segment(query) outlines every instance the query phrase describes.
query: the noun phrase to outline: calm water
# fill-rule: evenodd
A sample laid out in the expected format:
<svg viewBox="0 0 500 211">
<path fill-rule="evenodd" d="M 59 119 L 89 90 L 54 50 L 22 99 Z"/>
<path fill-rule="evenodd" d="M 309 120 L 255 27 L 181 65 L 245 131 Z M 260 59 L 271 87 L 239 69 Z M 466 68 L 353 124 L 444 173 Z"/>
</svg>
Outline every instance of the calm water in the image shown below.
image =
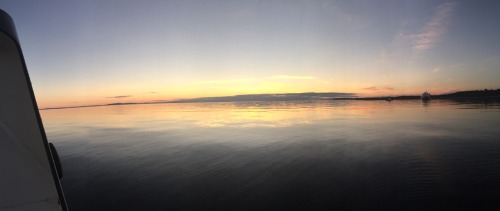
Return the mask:
<svg viewBox="0 0 500 211">
<path fill-rule="evenodd" d="M 500 207 L 500 104 L 462 103 L 447 101 L 433 101 L 426 105 L 419 101 L 317 101 L 313 102 L 269 102 L 130 105 L 41 111 L 48 138 L 58 148 L 65 174 L 62 182 L 70 210 L 331 210 L 337 208 L 344 210 L 389 209 L 400 210 L 445 209 L 483 206 L 497 211 Z"/>
</svg>

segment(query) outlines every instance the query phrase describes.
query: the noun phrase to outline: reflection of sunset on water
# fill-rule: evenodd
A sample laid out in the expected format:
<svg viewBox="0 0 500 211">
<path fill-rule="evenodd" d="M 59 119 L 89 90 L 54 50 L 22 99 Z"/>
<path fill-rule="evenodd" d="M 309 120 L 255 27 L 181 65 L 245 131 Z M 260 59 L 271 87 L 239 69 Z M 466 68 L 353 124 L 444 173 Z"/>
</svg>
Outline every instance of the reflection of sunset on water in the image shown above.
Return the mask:
<svg viewBox="0 0 500 211">
<path fill-rule="evenodd" d="M 89 125 L 97 127 L 132 128 L 148 131 L 159 131 L 173 129 L 204 127 L 210 128 L 225 127 L 229 128 L 292 127 L 299 125 L 342 123 L 338 127 L 344 127 L 349 124 L 352 128 L 358 125 L 378 123 L 383 124 L 391 124 L 395 121 L 406 120 L 402 123 L 427 121 L 437 115 L 451 119 L 459 119 L 454 110 L 445 109 L 450 102 L 435 101 L 432 105 L 432 111 L 421 105 L 420 101 L 395 101 L 391 102 L 379 101 L 365 101 L 349 100 L 345 101 L 325 100 L 313 101 L 249 102 L 190 103 L 141 104 L 133 105 L 107 106 L 67 109 L 41 110 L 42 118 L 50 121 L 52 125 L 66 125 L 70 124 Z M 407 133 L 421 132 L 427 134 L 443 135 L 441 130 L 431 128 L 426 131 L 414 130 Z M 414 113 L 422 109 L 425 115 Z M 471 116 L 467 118 L 478 118 Z M 468 114 L 461 114 L 462 117 Z"/>
<path fill-rule="evenodd" d="M 224 198 L 223 203 L 237 202 L 234 210 L 238 210 L 240 202 L 260 210 L 261 203 L 274 205 L 275 201 L 268 201 L 268 194 L 278 194 L 285 207 L 295 202 L 309 206 L 311 198 L 326 200 L 318 202 L 322 207 L 334 207 L 347 201 L 348 206 L 371 204 L 417 203 L 429 199 L 448 200 L 450 196 L 468 199 L 478 196 L 486 196 L 498 189 L 497 182 L 500 177 L 498 134 L 499 104 L 458 103 L 454 101 L 436 100 L 424 106 L 420 100 L 396 100 L 389 102 L 382 100 L 318 100 L 314 101 L 278 101 L 143 104 L 48 110 L 41 112 L 49 140 L 57 145 L 66 172 L 63 185 L 71 203 L 87 208 L 88 200 L 102 207 L 121 207 L 126 211 L 131 200 L 110 204 L 99 199 L 107 197 L 117 200 L 124 198 L 150 202 L 159 207 L 184 207 L 183 201 L 195 201 L 210 205 L 218 204 L 220 198 Z M 282 193 L 285 187 L 302 191 Z M 300 198 L 304 189 L 309 190 L 305 199 Z M 471 193 L 468 187 L 482 187 Z M 207 206 L 199 205 L 196 210 L 202 210 Z M 361 193 L 367 197 L 358 198 Z M 87 197 L 96 195 L 100 198 Z"/>
<path fill-rule="evenodd" d="M 319 109 L 311 107 L 298 107 L 296 102 L 250 102 L 248 103 L 177 103 L 155 104 L 109 106 L 69 109 L 43 110 L 41 115 L 49 117 L 53 123 L 59 122 L 62 124 L 66 123 L 68 115 L 79 119 L 79 123 L 86 123 L 96 125 L 102 125 L 120 127 L 133 127 L 138 124 L 157 121 L 167 123 L 170 121 L 180 121 L 195 127 L 285 127 L 300 124 L 308 124 L 312 121 L 331 118 L 334 114 L 331 109 Z M 147 130 L 162 129 L 160 125 L 154 124 Z M 127 116 L 125 120 L 119 115 L 123 110 L 127 110 Z"/>
</svg>

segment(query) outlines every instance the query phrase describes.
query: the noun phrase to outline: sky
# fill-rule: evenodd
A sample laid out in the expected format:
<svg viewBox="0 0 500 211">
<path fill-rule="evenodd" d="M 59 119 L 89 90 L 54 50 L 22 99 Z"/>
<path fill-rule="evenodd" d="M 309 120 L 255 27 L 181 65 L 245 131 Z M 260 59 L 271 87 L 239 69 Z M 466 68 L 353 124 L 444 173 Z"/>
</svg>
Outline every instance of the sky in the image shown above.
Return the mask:
<svg viewBox="0 0 500 211">
<path fill-rule="evenodd" d="M 0 8 L 10 14 L 14 20 L 37 100 L 40 108 L 130 102 L 138 102 L 249 94 L 320 92 L 336 92 L 355 93 L 359 96 L 373 96 L 418 95 L 427 89 L 432 95 L 464 90 L 487 89 L 500 89 L 500 1 L 372 0 L 331 1 L 325 0 L 215 0 L 211 1 L 173 0 L 152 1 L 108 0 L 67 1 L 57 0 L 1 0 Z"/>
</svg>

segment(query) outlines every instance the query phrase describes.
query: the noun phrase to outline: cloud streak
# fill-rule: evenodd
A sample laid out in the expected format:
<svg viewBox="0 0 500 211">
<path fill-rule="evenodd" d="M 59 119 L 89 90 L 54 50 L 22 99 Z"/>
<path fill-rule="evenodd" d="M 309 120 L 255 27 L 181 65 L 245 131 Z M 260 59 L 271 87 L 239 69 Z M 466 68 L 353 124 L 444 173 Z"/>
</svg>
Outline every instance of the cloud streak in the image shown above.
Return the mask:
<svg viewBox="0 0 500 211">
<path fill-rule="evenodd" d="M 429 22 L 425 26 L 420 34 L 414 35 L 414 44 L 413 48 L 416 53 L 421 53 L 429 49 L 434 48 L 436 44 L 441 38 L 446 31 L 449 22 L 453 13 L 456 3 L 447 2 L 442 4 L 437 8 L 435 13 Z"/>
<path fill-rule="evenodd" d="M 391 87 L 381 87 L 381 88 L 374 86 L 370 87 L 362 88 L 363 90 L 370 91 L 392 91 L 395 89 Z"/>
<path fill-rule="evenodd" d="M 110 98 L 119 99 L 131 97 L 133 95 L 122 95 L 118 96 L 113 96 L 107 97 L 105 98 Z"/>
</svg>

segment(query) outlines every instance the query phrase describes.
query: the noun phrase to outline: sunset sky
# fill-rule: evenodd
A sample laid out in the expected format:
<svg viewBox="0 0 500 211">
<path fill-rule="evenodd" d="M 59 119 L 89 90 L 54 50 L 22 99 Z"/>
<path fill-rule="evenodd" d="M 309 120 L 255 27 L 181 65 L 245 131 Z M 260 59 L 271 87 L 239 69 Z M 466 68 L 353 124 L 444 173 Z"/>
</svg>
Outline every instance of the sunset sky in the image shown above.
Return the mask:
<svg viewBox="0 0 500 211">
<path fill-rule="evenodd" d="M 167 1 L 96 0 L 76 1 L 0 1 L 0 8 L 10 14 L 14 19 L 39 106 L 48 107 L 100 104 L 122 102 L 136 102 L 245 94 L 315 92 L 343 92 L 356 93 L 361 96 L 380 96 L 410 94 L 417 95 L 426 90 L 434 94 L 473 89 L 500 89 L 500 1 L 480 1 L 392 0 L 382 1 L 260 0 L 194 1 L 189 0 Z"/>
</svg>

